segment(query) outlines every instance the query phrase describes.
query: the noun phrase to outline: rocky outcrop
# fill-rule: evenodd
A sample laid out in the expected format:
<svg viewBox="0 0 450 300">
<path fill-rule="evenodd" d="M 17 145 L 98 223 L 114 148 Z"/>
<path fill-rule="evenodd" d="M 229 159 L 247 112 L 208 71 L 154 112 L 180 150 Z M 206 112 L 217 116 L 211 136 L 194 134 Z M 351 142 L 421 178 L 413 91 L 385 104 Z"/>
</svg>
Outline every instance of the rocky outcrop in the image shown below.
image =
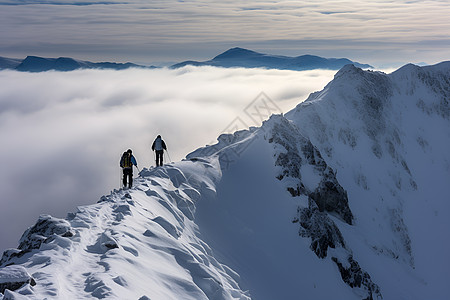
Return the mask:
<svg viewBox="0 0 450 300">
<path fill-rule="evenodd" d="M 48 239 L 54 235 L 60 235 L 66 237 L 70 237 L 74 234 L 70 231 L 71 227 L 69 222 L 65 220 L 56 218 L 49 215 L 41 215 L 38 220 L 34 226 L 25 231 L 20 241 L 18 249 L 22 250 L 26 250 L 37 249 Z"/>
<path fill-rule="evenodd" d="M 48 215 L 41 215 L 35 225 L 27 229 L 22 236 L 17 249 L 9 249 L 5 251 L 0 261 L 0 266 L 6 266 L 4 265 L 14 264 L 13 259 L 18 258 L 34 249 L 39 249 L 43 243 L 46 243 L 52 240 L 56 236 L 67 237 L 71 237 L 75 234 L 71 231 L 71 227 L 69 222 L 65 220 L 56 218 Z"/>
<path fill-rule="evenodd" d="M 300 228 L 299 233 L 301 237 L 311 238 L 311 243 L 310 248 L 320 258 L 324 258 L 327 256 L 328 248 L 345 247 L 344 238 L 336 225 L 329 217 L 327 213 L 320 211 L 314 201 L 310 200 L 309 203 L 309 207 L 305 208 L 298 208 L 298 217 L 293 220 L 294 223 L 300 223 Z"/>
<path fill-rule="evenodd" d="M 345 243 L 344 239 L 339 229 L 326 212 L 321 212 L 314 201 L 310 197 L 308 207 L 304 208 L 298 208 L 298 212 L 297 216 L 292 222 L 300 224 L 299 235 L 311 239 L 310 249 L 320 258 L 323 259 L 327 257 L 329 253 L 329 249 L 333 249 L 333 253 L 330 255 L 332 260 L 338 267 L 342 280 L 349 286 L 364 300 L 383 299 L 379 286 L 373 282 L 369 274 L 361 268 L 359 264 L 354 258 L 351 251 Z"/>
<path fill-rule="evenodd" d="M 6 290 L 14 291 L 20 288 L 25 285 L 29 284 L 32 286 L 36 285 L 35 280 L 30 276 L 25 268 L 21 266 L 8 266 L 0 269 L 0 293 L 4 295 Z"/>
<path fill-rule="evenodd" d="M 266 138 L 269 143 L 273 143 L 276 151 L 276 159 L 275 164 L 281 167 L 280 173 L 277 177 L 280 181 L 289 177 L 289 182 L 287 188 L 293 197 L 297 196 L 304 195 L 313 200 L 321 212 L 327 212 L 332 213 L 350 225 L 352 224 L 353 216 L 348 204 L 348 198 L 346 192 L 339 183 L 332 168 L 328 166 L 318 149 L 314 147 L 310 140 L 304 137 L 299 131 L 295 125 L 282 116 L 272 116 L 270 120 L 265 123 L 266 128 L 271 128 L 267 131 Z"/>
<path fill-rule="evenodd" d="M 334 249 L 330 260 L 337 265 L 343 281 L 354 290 L 363 299 L 383 299 L 379 286 L 372 281 L 370 275 L 360 267 L 359 263 L 353 258 L 352 252 L 346 244 L 342 234 L 330 215 L 337 217 L 351 226 L 353 222 L 353 215 L 348 204 L 347 192 L 339 183 L 332 168 L 327 165 L 320 152 L 307 138 L 303 136 L 294 124 L 282 116 L 273 116 L 263 126 L 266 130 L 266 139 L 275 146 L 275 164 L 281 168 L 277 178 L 286 183 L 287 189 L 293 197 L 305 196 L 309 199 L 306 207 L 298 207 L 297 215 L 292 222 L 300 224 L 299 235 L 311 239 L 310 249 L 322 260 L 329 256 L 330 249 Z"/>
<path fill-rule="evenodd" d="M 341 274 L 341 278 L 346 284 L 355 289 L 355 287 L 363 300 L 383 299 L 381 294 L 379 286 L 373 283 L 369 274 L 363 270 L 361 268 L 358 262 L 357 262 L 350 253 L 343 261 L 336 257 L 331 257 L 332 261 L 335 262 L 338 267 Z"/>
</svg>

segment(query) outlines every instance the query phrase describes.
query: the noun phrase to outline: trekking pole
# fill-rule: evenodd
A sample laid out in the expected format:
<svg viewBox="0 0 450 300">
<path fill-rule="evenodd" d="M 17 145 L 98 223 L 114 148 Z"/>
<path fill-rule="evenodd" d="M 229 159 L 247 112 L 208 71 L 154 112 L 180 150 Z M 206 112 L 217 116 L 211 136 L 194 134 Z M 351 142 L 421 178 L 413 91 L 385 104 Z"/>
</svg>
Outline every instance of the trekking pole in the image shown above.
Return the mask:
<svg viewBox="0 0 450 300">
<path fill-rule="evenodd" d="M 119 169 L 119 173 L 120 185 L 120 189 L 122 189 L 123 188 L 122 183 L 123 185 L 122 178 L 122 171 L 123 170 Z"/>
<path fill-rule="evenodd" d="M 166 150 L 167 154 L 169 159 L 171 163 L 173 162 L 170 157 L 170 155 L 167 149 Z"/>
</svg>

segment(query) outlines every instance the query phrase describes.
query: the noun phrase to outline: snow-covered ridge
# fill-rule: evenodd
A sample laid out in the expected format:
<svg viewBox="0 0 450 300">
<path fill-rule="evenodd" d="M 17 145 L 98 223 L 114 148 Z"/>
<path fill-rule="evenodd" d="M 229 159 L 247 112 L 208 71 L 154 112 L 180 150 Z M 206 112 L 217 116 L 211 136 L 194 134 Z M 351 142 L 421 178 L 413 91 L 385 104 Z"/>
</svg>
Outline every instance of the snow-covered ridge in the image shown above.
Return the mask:
<svg viewBox="0 0 450 300">
<path fill-rule="evenodd" d="M 20 279 L 21 287 L 12 292 L 6 289 L 5 300 L 24 295 L 29 298 L 86 299 L 98 298 L 127 299 L 295 299 L 447 299 L 446 282 L 450 276 L 450 240 L 445 231 L 449 228 L 450 136 L 450 61 L 429 67 L 406 66 L 391 74 L 362 70 L 350 65 L 342 68 L 324 90 L 311 94 L 307 100 L 285 115 L 273 116 L 260 127 L 219 136 L 217 144 L 201 148 L 188 155 L 186 160 L 155 169 L 143 169 L 133 189 L 114 191 L 94 205 L 81 207 L 64 221 L 43 215 L 35 226 L 25 232 L 18 248 L 6 251 L 0 263 L 6 273 Z"/>
<path fill-rule="evenodd" d="M 24 294 L 29 299 L 90 299 L 94 298 L 127 299 L 247 299 L 248 297 L 238 286 L 239 275 L 217 261 L 208 245 L 199 238 L 197 225 L 193 222 L 196 202 L 202 194 L 202 198 L 214 197 L 215 191 L 214 182 L 220 178 L 220 168 L 214 168 L 215 161 L 195 161 L 195 163 L 188 161 L 158 169 L 143 169 L 134 189 L 116 191 L 102 198 L 97 204 L 79 208 L 76 213 L 70 213 L 65 221 L 48 216 L 42 216 L 35 225 L 26 231 L 22 237 L 18 248 L 6 251 L 1 262 L 1 266 L 14 265 L 23 266 L 37 283 L 35 286 L 27 285 L 13 292 L 6 290 L 4 299 L 14 299 Z"/>
</svg>

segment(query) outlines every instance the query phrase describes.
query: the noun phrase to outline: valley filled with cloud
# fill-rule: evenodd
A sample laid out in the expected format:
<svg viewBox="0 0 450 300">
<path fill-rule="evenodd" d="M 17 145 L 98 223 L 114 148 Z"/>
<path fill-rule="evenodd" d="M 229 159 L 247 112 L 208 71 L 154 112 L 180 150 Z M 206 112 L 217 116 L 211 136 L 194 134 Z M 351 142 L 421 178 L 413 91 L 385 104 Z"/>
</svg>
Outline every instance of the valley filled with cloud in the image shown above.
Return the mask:
<svg viewBox="0 0 450 300">
<path fill-rule="evenodd" d="M 131 147 L 140 168 L 154 165 L 151 143 L 158 134 L 162 135 L 168 146 L 170 157 L 173 161 L 183 159 L 189 152 L 214 141 L 223 132 L 259 125 L 260 121 L 247 113 L 250 106 L 257 105 L 258 97 L 265 96 L 277 109 L 269 112 L 261 111 L 261 117 L 266 117 L 268 113 L 286 112 L 305 99 L 312 92 L 320 90 L 333 78 L 335 71 L 314 70 L 301 72 L 276 70 L 202 67 L 187 67 L 180 69 L 131 69 L 120 71 L 96 70 L 83 70 L 68 72 L 29 73 L 10 71 L 0 71 L 0 130 L 2 166 L 0 170 L 0 189 L 3 208 L 0 212 L 0 234 L 3 238 L 0 248 L 15 247 L 22 232 L 43 213 L 65 218 L 67 211 L 74 211 L 77 206 L 96 202 L 101 196 L 120 186 L 121 172 L 119 161 L 122 152 Z"/>
</svg>

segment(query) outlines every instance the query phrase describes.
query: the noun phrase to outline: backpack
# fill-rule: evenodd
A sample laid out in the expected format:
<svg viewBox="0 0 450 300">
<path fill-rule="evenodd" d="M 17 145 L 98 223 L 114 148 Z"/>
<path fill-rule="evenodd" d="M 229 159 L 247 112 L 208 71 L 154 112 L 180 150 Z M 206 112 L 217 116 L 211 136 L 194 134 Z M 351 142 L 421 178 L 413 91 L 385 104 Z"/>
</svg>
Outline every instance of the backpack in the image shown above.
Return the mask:
<svg viewBox="0 0 450 300">
<path fill-rule="evenodd" d="M 123 168 L 130 168 L 132 167 L 131 156 L 132 155 L 127 152 L 125 152 L 122 156 L 120 163 L 120 166 Z"/>
</svg>

